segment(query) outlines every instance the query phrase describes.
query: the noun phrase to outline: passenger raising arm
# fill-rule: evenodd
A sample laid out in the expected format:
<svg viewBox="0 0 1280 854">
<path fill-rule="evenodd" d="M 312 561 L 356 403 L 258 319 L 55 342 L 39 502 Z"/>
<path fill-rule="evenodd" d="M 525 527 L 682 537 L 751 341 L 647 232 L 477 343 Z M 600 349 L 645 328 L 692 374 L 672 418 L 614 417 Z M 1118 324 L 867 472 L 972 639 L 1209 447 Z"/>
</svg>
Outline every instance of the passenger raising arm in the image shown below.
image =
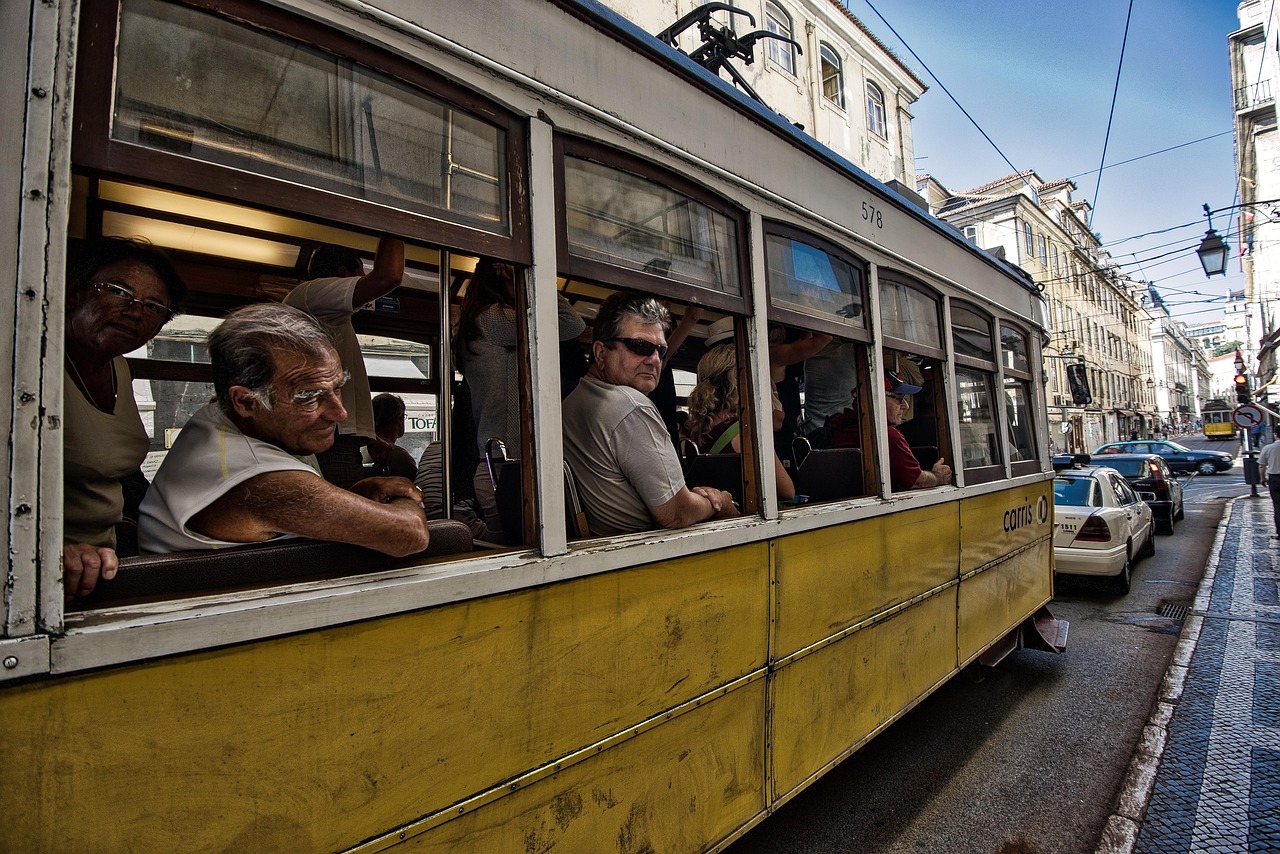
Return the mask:
<svg viewBox="0 0 1280 854">
<path fill-rule="evenodd" d="M 214 548 L 265 541 L 288 535 L 351 543 L 401 557 L 427 547 L 428 535 L 421 494 L 407 479 L 394 477 L 365 478 L 346 491 L 320 478 L 314 454 L 332 446 L 335 426 L 348 417 L 339 394 L 347 376 L 327 330 L 307 314 L 286 306 L 263 303 L 234 311 L 208 338 L 217 399 L 191 417 L 162 465 L 141 508 L 140 545 L 147 553 Z"/>
</svg>

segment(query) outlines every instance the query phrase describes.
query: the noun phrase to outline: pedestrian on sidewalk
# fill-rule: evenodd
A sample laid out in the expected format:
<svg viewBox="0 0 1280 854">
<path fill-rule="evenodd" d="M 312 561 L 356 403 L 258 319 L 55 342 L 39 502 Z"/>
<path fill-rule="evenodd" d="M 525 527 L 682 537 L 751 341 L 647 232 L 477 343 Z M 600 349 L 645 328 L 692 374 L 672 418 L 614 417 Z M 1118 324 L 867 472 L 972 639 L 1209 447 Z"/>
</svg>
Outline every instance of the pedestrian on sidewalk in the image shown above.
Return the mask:
<svg viewBox="0 0 1280 854">
<path fill-rule="evenodd" d="M 1268 489 L 1273 507 L 1273 517 L 1275 528 L 1273 539 L 1280 539 L 1280 441 L 1270 443 L 1263 447 L 1258 458 L 1259 474 Z"/>
</svg>

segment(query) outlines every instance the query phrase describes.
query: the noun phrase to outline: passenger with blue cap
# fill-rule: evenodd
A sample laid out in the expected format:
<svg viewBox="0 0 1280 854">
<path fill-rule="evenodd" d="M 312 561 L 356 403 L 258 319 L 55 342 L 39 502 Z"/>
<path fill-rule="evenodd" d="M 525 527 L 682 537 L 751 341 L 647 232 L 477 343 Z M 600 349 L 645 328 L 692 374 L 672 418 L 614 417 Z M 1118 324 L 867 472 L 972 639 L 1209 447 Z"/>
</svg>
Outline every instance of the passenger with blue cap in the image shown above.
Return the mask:
<svg viewBox="0 0 1280 854">
<path fill-rule="evenodd" d="M 892 490 L 901 491 L 934 487 L 950 483 L 953 475 L 951 467 L 940 457 L 929 470 L 923 469 L 905 437 L 898 427 L 904 420 L 910 405 L 909 396 L 921 392 L 921 387 L 904 382 L 892 373 L 886 371 L 884 382 L 885 386 L 888 429 L 889 464 Z"/>
</svg>

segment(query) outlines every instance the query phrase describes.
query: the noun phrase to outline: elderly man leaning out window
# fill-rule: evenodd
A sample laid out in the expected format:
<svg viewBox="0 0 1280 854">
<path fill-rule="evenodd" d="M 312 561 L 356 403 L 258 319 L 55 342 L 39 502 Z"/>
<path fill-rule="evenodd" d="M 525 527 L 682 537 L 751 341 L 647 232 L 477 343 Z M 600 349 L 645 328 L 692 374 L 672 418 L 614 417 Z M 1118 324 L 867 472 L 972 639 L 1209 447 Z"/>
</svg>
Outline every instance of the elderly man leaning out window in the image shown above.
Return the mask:
<svg viewBox="0 0 1280 854">
<path fill-rule="evenodd" d="M 144 553 L 220 548 L 295 536 L 356 544 L 399 557 L 426 549 L 428 536 L 420 491 L 404 477 L 373 477 L 358 481 L 349 492 L 323 480 L 314 455 L 333 446 L 336 426 L 348 417 L 339 393 L 347 376 L 328 330 L 305 312 L 280 304 L 258 304 L 233 311 L 208 338 L 217 400 L 196 412 L 187 423 L 157 473 L 140 508 L 139 544 Z"/>
</svg>

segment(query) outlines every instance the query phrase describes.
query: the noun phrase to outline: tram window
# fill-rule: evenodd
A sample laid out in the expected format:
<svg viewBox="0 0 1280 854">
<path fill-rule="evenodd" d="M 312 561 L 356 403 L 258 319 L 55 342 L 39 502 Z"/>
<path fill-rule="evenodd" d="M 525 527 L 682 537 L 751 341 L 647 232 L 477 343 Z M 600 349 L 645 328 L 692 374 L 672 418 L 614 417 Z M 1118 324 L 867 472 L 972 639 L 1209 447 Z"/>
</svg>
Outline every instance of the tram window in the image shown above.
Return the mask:
<svg viewBox="0 0 1280 854">
<path fill-rule="evenodd" d="M 946 402 L 941 379 L 944 374 L 941 361 L 904 350 L 886 349 L 883 355 L 883 368 L 885 373 L 908 385 L 919 387 L 919 391 L 906 397 L 905 406 L 896 413 L 901 420 L 895 425 L 909 446 L 913 455 L 923 471 L 929 471 L 941 459 L 950 467 L 954 463 L 946 423 Z M 890 483 L 889 490 L 912 488 L 908 485 Z"/>
<path fill-rule="evenodd" d="M 610 292 L 570 280 L 566 290 L 608 294 L 592 317 L 592 369 L 563 400 L 565 457 L 582 501 L 591 535 L 605 536 L 665 528 L 682 528 L 708 519 L 709 499 L 691 490 L 702 487 L 712 490 L 721 506 L 720 519 L 752 511 L 758 506 L 757 469 L 750 464 L 757 443 L 751 423 L 747 373 L 736 357 L 745 352 L 734 332 L 732 320 L 713 336 L 690 336 L 688 346 L 667 347 L 688 330 L 673 330 L 669 321 L 676 316 L 692 324 L 699 316 L 686 305 L 663 306 L 635 292 Z M 676 421 L 675 412 L 665 416 L 661 409 L 676 402 L 674 394 L 662 395 L 663 376 L 698 368 L 719 364 L 714 381 L 708 377 L 690 387 L 680 436 L 670 436 L 668 423 Z"/>
<path fill-rule="evenodd" d="M 996 416 L 995 377 L 996 363 L 993 319 L 966 303 L 953 301 L 950 306 L 952 339 L 957 367 L 957 411 L 959 427 L 960 466 L 965 470 L 965 483 L 979 483 L 1002 477 L 1004 455 L 1001 451 Z"/>
<path fill-rule="evenodd" d="M 374 230 L 413 233 L 411 227 L 430 227 L 433 240 L 447 234 L 479 249 L 527 254 L 527 222 L 523 210 L 512 205 L 510 187 L 523 183 L 523 128 L 512 114 L 418 64 L 283 10 L 245 4 L 234 21 L 222 14 L 158 0 L 122 0 L 117 10 L 109 1 L 89 6 L 85 20 L 99 37 L 83 41 L 82 64 L 102 70 L 77 81 L 77 133 L 73 155 L 80 167 L 172 183 L 178 173 L 187 187 L 222 194 L 232 182 L 226 170 L 235 170 L 235 191 L 240 200 L 275 206 L 329 205 L 350 223 Z"/>
<path fill-rule="evenodd" d="M 813 503 L 839 500 L 871 494 L 878 480 L 875 473 L 874 438 L 876 428 L 870 418 L 871 408 L 864 393 L 870 379 L 866 344 L 809 333 L 791 334 L 789 342 L 776 348 L 813 349 L 815 343 L 827 342 L 803 362 L 802 415 L 796 435 L 789 445 L 778 449 L 779 455 L 790 469 L 800 501 Z M 788 394 L 785 370 L 783 378 L 776 387 Z"/>
<path fill-rule="evenodd" d="M 766 238 L 767 275 L 772 305 L 863 330 L 867 325 L 865 310 L 865 265 L 811 236 L 771 223 Z M 840 327 L 823 326 L 835 332 Z"/>
<path fill-rule="evenodd" d="M 1004 395 L 1008 434 L 1009 455 L 1014 474 L 1033 473 L 1039 469 L 1032 405 L 1030 361 L 1027 349 L 1027 336 L 1019 330 L 1002 323 L 1000 327 L 1001 362 L 1004 374 Z"/>
<path fill-rule="evenodd" d="M 609 148 L 557 136 L 557 165 L 561 184 L 561 263 L 570 274 L 600 281 L 610 281 L 677 299 L 686 299 L 689 285 L 700 289 L 700 302 L 719 309 L 743 311 L 746 306 L 743 288 L 745 218 L 742 212 L 700 187 L 657 166 Z"/>
<path fill-rule="evenodd" d="M 880 301 L 882 325 L 885 335 L 942 351 L 942 343 L 939 301 L 921 288 L 882 272 L 880 279 Z"/>
</svg>

